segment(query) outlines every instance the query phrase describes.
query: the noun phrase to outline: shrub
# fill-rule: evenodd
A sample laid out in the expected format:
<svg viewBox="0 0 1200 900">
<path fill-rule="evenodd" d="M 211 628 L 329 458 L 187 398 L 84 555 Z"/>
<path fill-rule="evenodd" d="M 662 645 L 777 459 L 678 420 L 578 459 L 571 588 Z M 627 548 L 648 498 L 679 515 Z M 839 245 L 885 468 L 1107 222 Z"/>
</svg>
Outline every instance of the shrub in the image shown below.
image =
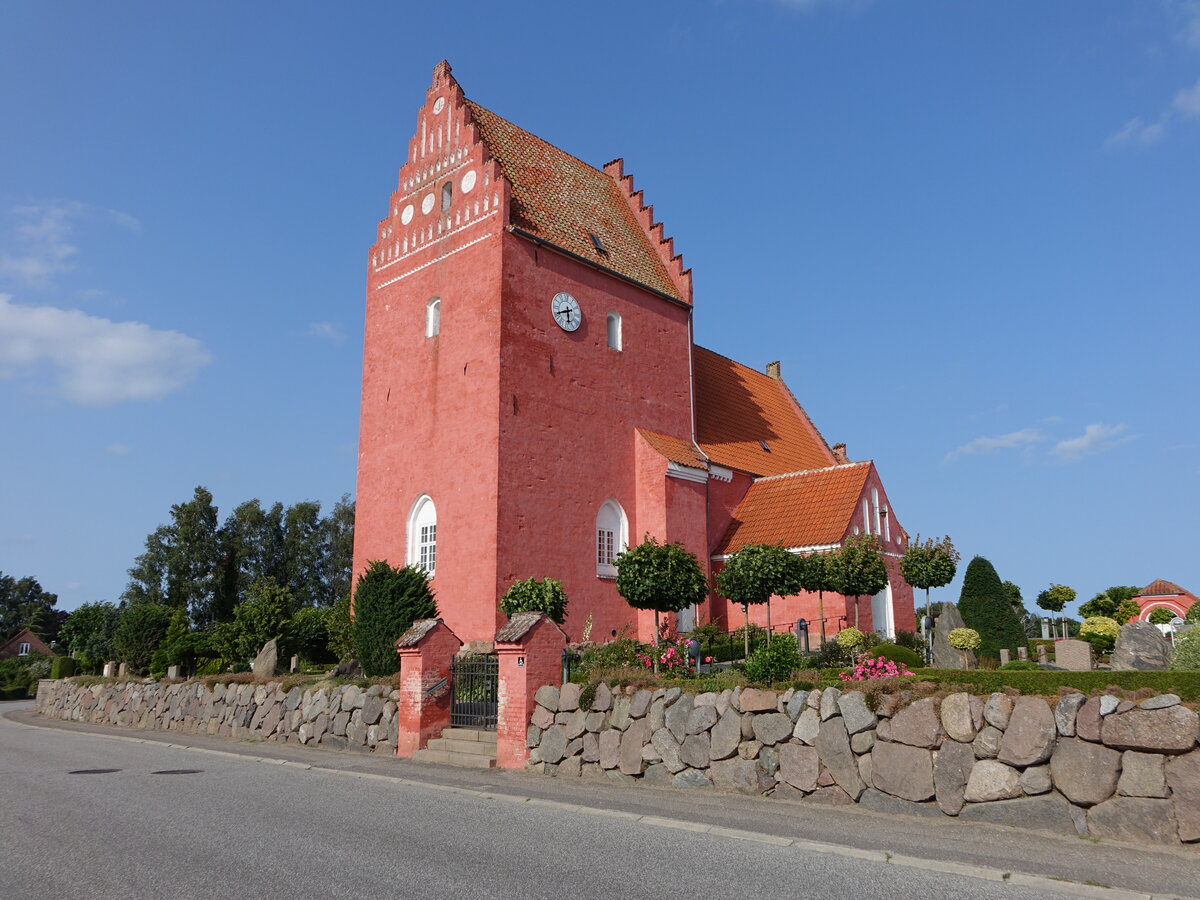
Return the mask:
<svg viewBox="0 0 1200 900">
<path fill-rule="evenodd" d="M 1089 642 L 1098 653 L 1105 653 L 1111 651 L 1120 632 L 1120 625 L 1112 618 L 1100 616 L 1094 616 L 1085 619 L 1080 628 L 1080 638 Z"/>
<path fill-rule="evenodd" d="M 1000 666 L 999 670 L 1016 671 L 1036 671 L 1040 668 L 1037 663 L 1030 660 L 1013 660 Z"/>
<path fill-rule="evenodd" d="M 842 682 L 851 682 L 910 676 L 914 673 L 902 665 L 890 659 L 883 657 L 874 657 L 868 652 L 859 656 L 852 671 L 839 673 Z"/>
<path fill-rule="evenodd" d="M 761 647 L 753 652 L 745 664 L 745 675 L 750 682 L 768 683 L 789 680 L 793 672 L 801 668 L 802 664 L 795 635 L 790 633 L 775 635 L 770 644 Z"/>
<path fill-rule="evenodd" d="M 839 631 L 835 639 L 838 646 L 844 649 L 850 650 L 862 646 L 866 640 L 864 634 L 856 627 L 851 626 Z"/>
<path fill-rule="evenodd" d="M 1012 607 L 1011 602 L 995 569 L 989 561 L 977 555 L 966 568 L 958 608 L 966 626 L 978 632 L 981 640 L 978 651 L 981 656 L 998 657 L 1001 647 L 1014 651 L 1026 641 L 1022 625 Z"/>
<path fill-rule="evenodd" d="M 296 611 L 288 625 L 290 650 L 306 660 L 320 662 L 333 662 L 337 659 L 330 650 L 330 635 L 329 622 L 336 613 L 336 607 L 304 607 Z"/>
<path fill-rule="evenodd" d="M 1175 636 L 1173 659 L 1171 665 L 1171 670 L 1200 670 L 1200 630 L 1193 630 L 1185 632 L 1177 632 Z"/>
<path fill-rule="evenodd" d="M 924 653 L 924 640 L 919 633 L 905 630 L 897 630 L 894 640 L 896 645 L 912 650 L 918 653 Z"/>
<path fill-rule="evenodd" d="M 68 656 L 60 656 L 54 658 L 51 662 L 50 673 L 50 677 L 54 679 L 68 678 L 74 675 L 76 670 L 76 661 L 72 658 Z"/>
<path fill-rule="evenodd" d="M 568 601 L 561 582 L 551 578 L 538 579 L 530 578 L 514 582 L 501 598 L 499 606 L 501 613 L 510 618 L 518 612 L 533 611 L 544 613 L 557 623 L 561 625 L 565 618 Z"/>
<path fill-rule="evenodd" d="M 641 645 L 633 639 L 622 636 L 614 640 L 594 646 L 582 652 L 580 667 L 580 671 L 593 678 L 607 671 L 638 666 L 638 655 Z"/>
<path fill-rule="evenodd" d="M 951 630 L 947 636 L 947 642 L 953 647 L 960 650 L 973 651 L 977 650 L 981 647 L 982 639 L 978 631 L 971 628 L 956 628 Z"/>
<path fill-rule="evenodd" d="M 1193 624 L 1200 624 L 1200 602 L 1192 604 L 1184 618 L 1186 623 Z"/>
<path fill-rule="evenodd" d="M 172 613 L 171 608 L 150 602 L 142 602 L 131 605 L 122 611 L 112 641 L 113 649 L 120 660 L 126 663 L 131 673 L 144 676 L 149 668 L 154 651 L 167 633 Z"/>
<path fill-rule="evenodd" d="M 896 644 L 883 643 L 875 646 L 867 651 L 871 657 L 880 657 L 891 660 L 910 669 L 923 667 L 924 663 L 920 655 L 913 650 Z"/>
<path fill-rule="evenodd" d="M 411 566 L 395 569 L 382 560 L 369 562 L 367 569 L 358 579 L 354 596 L 354 618 L 353 637 L 354 649 L 365 676 L 374 677 L 393 674 L 399 670 L 399 657 L 395 647 L 396 640 L 408 630 L 415 621 L 437 617 L 437 608 L 433 593 L 429 587 L 427 573 L 422 569 Z"/>
<path fill-rule="evenodd" d="M 353 632 L 353 622 L 350 615 L 351 603 L 349 597 L 344 597 L 336 602 L 332 607 L 327 623 L 329 653 L 339 662 L 347 661 L 354 656 Z"/>
</svg>

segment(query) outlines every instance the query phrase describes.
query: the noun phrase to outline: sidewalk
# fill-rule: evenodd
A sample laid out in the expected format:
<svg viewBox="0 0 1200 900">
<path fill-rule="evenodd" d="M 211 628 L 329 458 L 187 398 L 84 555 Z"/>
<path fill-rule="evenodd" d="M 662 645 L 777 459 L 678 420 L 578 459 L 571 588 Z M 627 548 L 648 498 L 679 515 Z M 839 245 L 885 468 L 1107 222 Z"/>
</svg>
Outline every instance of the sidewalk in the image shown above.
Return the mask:
<svg viewBox="0 0 1200 900">
<path fill-rule="evenodd" d="M 228 754 L 274 764 L 479 793 L 500 800 L 571 807 L 582 813 L 644 818 L 664 826 L 728 834 L 732 837 L 770 842 L 795 841 L 816 844 L 811 848 L 842 855 L 877 857 L 883 861 L 998 880 L 1011 873 L 1013 882 L 1028 882 L 1021 874 L 1054 880 L 1055 891 L 1071 887 L 1074 894 L 1124 900 L 1125 896 L 1190 897 L 1200 896 L 1200 848 L 1158 848 L 1032 832 L 997 826 L 888 815 L 863 810 L 771 799 L 630 785 L 614 782 L 555 778 L 498 769 L 471 770 L 395 758 L 267 742 L 257 743 L 172 732 L 157 732 L 59 721 L 38 717 L 30 702 L 0 704 L 0 714 L 14 723 L 53 732 L 75 732 L 170 746 L 185 750 Z"/>
</svg>

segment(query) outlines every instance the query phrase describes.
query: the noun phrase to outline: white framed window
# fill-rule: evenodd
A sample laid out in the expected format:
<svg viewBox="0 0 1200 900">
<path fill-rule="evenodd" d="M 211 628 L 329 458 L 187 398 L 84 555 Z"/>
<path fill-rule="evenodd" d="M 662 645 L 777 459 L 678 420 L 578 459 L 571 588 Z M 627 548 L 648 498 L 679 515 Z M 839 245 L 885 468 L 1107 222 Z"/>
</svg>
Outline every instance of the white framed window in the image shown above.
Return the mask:
<svg viewBox="0 0 1200 900">
<path fill-rule="evenodd" d="M 421 495 L 414 504 L 409 517 L 407 539 L 408 549 L 407 560 L 408 564 L 422 568 L 432 576 L 436 570 L 437 542 L 437 518 L 435 505 L 429 495 Z"/>
<path fill-rule="evenodd" d="M 440 333 L 440 298 L 435 297 L 428 301 L 426 309 L 426 316 L 425 335 L 427 339 L 436 336 Z"/>
<path fill-rule="evenodd" d="M 626 516 L 620 504 L 614 499 L 610 498 L 602 504 L 596 518 L 596 570 L 598 576 L 615 577 L 617 573 L 615 562 L 616 557 L 628 547 L 628 525 Z"/>
<path fill-rule="evenodd" d="M 447 182 L 442 186 L 441 197 L 441 211 L 446 213 L 450 209 L 452 201 L 452 196 L 453 190 L 451 182 Z"/>
<path fill-rule="evenodd" d="M 878 489 L 873 486 L 871 490 L 871 503 L 874 522 L 874 532 L 877 536 L 882 533 L 882 526 L 880 510 Z"/>
<path fill-rule="evenodd" d="M 607 346 L 611 349 L 622 351 L 622 327 L 621 316 L 616 311 L 611 311 L 607 313 L 606 321 L 607 329 Z"/>
<path fill-rule="evenodd" d="M 22 657 L 30 655 L 31 645 L 29 642 L 22 642 L 18 644 L 18 656 Z"/>
</svg>

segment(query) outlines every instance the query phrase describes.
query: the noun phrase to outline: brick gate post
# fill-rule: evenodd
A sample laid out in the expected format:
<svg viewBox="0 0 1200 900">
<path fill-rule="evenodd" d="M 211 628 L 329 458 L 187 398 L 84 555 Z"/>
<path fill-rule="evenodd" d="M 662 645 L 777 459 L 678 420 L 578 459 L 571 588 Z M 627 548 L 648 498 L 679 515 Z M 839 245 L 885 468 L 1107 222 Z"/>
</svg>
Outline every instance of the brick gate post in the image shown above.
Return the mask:
<svg viewBox="0 0 1200 900">
<path fill-rule="evenodd" d="M 525 612 L 516 614 L 496 634 L 495 643 L 499 673 L 497 727 L 497 767 L 522 769 L 529 757 L 526 736 L 537 689 L 544 685 L 560 686 L 561 680 L 562 652 L 568 642 L 565 633 L 545 613 Z"/>
<path fill-rule="evenodd" d="M 452 661 L 463 642 L 439 619 L 426 619 L 417 622 L 397 640 L 396 647 L 400 657 L 400 694 L 397 704 L 398 729 L 397 738 L 397 756 L 410 757 L 450 724 L 452 697 L 450 680 Z"/>
</svg>

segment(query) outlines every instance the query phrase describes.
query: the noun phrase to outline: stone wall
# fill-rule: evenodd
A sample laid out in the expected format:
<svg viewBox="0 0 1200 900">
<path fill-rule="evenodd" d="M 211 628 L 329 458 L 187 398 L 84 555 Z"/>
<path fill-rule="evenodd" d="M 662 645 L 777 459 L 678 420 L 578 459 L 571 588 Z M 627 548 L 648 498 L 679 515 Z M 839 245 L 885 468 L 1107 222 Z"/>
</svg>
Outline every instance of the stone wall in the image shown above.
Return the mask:
<svg viewBox="0 0 1200 900">
<path fill-rule="evenodd" d="M 81 686 L 70 680 L 42 680 L 38 687 L 36 707 L 41 715 L 64 720 L 164 731 L 173 731 L 389 754 L 395 754 L 397 729 L 396 702 L 398 692 L 381 684 L 362 689 L 352 684 L 314 690 L 295 687 L 285 693 L 280 682 L 206 685 L 198 682 L 160 683 L 120 682 Z"/>
<path fill-rule="evenodd" d="M 614 691 L 602 683 L 589 704 L 582 706 L 580 685 L 539 688 L 527 733 L 531 769 L 558 776 L 605 778 L 695 789 L 713 789 L 831 804 L 857 804 L 873 810 L 1021 826 L 1034 829 L 1138 842 L 1171 843 L 1200 841 L 1200 717 L 1170 694 L 1135 703 L 1110 696 L 1065 695 L 1053 706 L 1040 698 L 994 694 L 985 699 L 960 692 L 941 699 L 884 694 L 873 710 L 862 692 L 834 689 L 778 692 L 747 688 L 695 695 L 673 689 Z"/>
</svg>

